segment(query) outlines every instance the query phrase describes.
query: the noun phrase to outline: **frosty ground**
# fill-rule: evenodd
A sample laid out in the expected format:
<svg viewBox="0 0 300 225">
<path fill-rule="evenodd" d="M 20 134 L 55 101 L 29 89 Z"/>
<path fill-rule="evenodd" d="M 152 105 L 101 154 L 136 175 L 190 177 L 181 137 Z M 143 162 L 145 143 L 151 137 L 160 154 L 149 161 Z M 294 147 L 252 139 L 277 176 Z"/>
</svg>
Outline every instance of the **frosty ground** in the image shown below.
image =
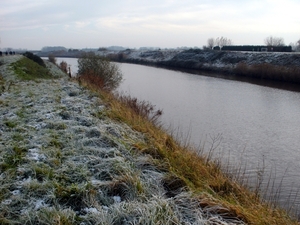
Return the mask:
<svg viewBox="0 0 300 225">
<path fill-rule="evenodd" d="M 52 79 L 19 80 L 9 65 L 24 56 L 8 56 L 0 58 L 0 130 L 0 223 L 5 224 L 140 224 L 244 224 L 239 219 L 228 217 L 228 210 L 217 205 L 208 207 L 200 207 L 206 199 L 194 198 L 192 193 L 186 189 L 170 190 L 165 181 L 171 176 L 166 170 L 157 167 L 150 155 L 139 153 L 134 146 L 135 140 L 144 141 L 144 135 L 133 130 L 129 126 L 111 120 L 105 116 L 106 105 L 97 94 L 79 85 L 76 80 L 70 79 L 53 64 L 46 62 L 47 66 L 53 75 Z"/>
</svg>

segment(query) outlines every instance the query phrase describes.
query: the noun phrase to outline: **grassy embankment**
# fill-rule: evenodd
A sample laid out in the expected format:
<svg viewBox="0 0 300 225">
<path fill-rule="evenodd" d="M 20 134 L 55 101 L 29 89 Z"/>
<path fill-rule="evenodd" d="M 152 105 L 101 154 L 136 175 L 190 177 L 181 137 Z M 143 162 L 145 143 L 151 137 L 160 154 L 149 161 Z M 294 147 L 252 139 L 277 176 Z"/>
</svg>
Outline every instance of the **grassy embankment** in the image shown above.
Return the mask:
<svg viewBox="0 0 300 225">
<path fill-rule="evenodd" d="M 169 187 L 176 189 L 183 187 L 187 188 L 193 192 L 199 201 L 199 206 L 204 208 L 208 206 L 219 205 L 230 210 L 225 212 L 220 211 L 219 213 L 234 217 L 238 217 L 248 224 L 298 224 L 296 221 L 291 219 L 284 210 L 279 209 L 273 204 L 263 201 L 258 194 L 252 192 L 224 173 L 222 172 L 220 162 L 213 162 L 210 156 L 200 155 L 192 148 L 188 146 L 182 146 L 171 136 L 164 131 L 161 127 L 156 125 L 156 120 L 160 113 L 159 111 L 155 111 L 148 103 L 138 101 L 129 97 L 117 96 L 111 93 L 101 91 L 98 87 L 96 83 L 87 79 L 81 81 L 82 84 L 97 92 L 109 107 L 105 114 L 112 119 L 121 123 L 125 123 L 129 125 L 134 129 L 146 135 L 147 139 L 147 143 L 142 142 L 136 142 L 135 147 L 142 152 L 149 154 L 156 160 L 157 166 L 174 174 L 170 179 L 170 183 Z"/>
<path fill-rule="evenodd" d="M 284 60 L 288 60 L 293 63 L 289 65 L 277 65 L 276 61 L 272 62 L 265 62 L 273 59 L 268 57 L 267 53 L 259 53 L 262 58 L 260 62 L 259 61 L 249 64 L 247 62 L 247 57 L 251 57 L 249 55 L 240 52 L 238 53 L 227 51 L 206 51 L 198 49 L 190 49 L 180 53 L 170 60 L 154 61 L 142 57 L 138 58 L 131 58 L 123 53 L 107 55 L 109 58 L 114 61 L 162 67 L 170 69 L 181 70 L 179 69 L 187 70 L 192 73 L 197 73 L 201 72 L 214 74 L 216 73 L 225 75 L 224 77 L 233 75 L 243 77 L 259 79 L 280 81 L 300 84 L 300 69 L 299 65 L 294 64 L 295 61 L 299 61 L 300 55 L 298 54 L 292 54 L 287 57 L 281 59 L 284 63 Z M 218 66 L 219 61 L 225 66 Z M 162 52 L 156 51 L 158 55 Z M 272 56 L 275 58 L 278 56 Z"/>
<path fill-rule="evenodd" d="M 87 80 L 82 80 L 81 83 L 95 92 L 101 97 L 108 107 L 99 117 L 108 117 L 120 123 L 126 123 L 136 130 L 143 133 L 146 137 L 146 143 L 144 140 L 138 141 L 134 144 L 135 148 L 146 154 L 150 154 L 154 159 L 158 167 L 162 170 L 169 171 L 171 175 L 169 180 L 165 180 L 170 191 L 176 191 L 181 188 L 185 188 L 191 190 L 194 194 L 195 198 L 199 200 L 199 207 L 224 206 L 222 207 L 216 207 L 216 211 L 221 214 L 233 217 L 237 217 L 249 224 L 298 224 L 297 222 L 289 218 L 286 212 L 262 201 L 259 196 L 243 187 L 223 173 L 219 164 L 212 161 L 209 156 L 199 155 L 191 148 L 187 146 L 181 146 L 169 135 L 160 127 L 156 125 L 156 120 L 160 113 L 152 109 L 150 104 L 144 102 L 140 103 L 136 99 L 132 99 L 128 97 L 116 96 L 111 93 L 100 91 L 94 80 L 92 83 Z M 34 65 L 25 58 L 23 58 L 12 66 L 20 78 L 34 80 L 44 73 L 43 77 L 48 77 L 48 71 L 40 71 L 41 67 Z M 13 163 L 1 164 L 3 170 L 12 165 L 17 166 L 20 161 L 13 161 Z M 15 148 L 14 156 L 19 157 L 23 154 L 22 149 Z M 56 193 L 58 200 L 60 196 Z M 60 187 L 54 190 L 59 190 Z"/>
<path fill-rule="evenodd" d="M 34 80 L 42 78 L 45 79 L 49 78 L 48 79 L 52 78 L 52 77 L 51 73 L 47 70 L 47 68 L 40 66 L 36 63 L 33 63 L 32 60 L 28 59 L 27 57 L 23 57 L 22 59 L 14 63 L 12 67 L 20 79 L 25 80 Z"/>
</svg>

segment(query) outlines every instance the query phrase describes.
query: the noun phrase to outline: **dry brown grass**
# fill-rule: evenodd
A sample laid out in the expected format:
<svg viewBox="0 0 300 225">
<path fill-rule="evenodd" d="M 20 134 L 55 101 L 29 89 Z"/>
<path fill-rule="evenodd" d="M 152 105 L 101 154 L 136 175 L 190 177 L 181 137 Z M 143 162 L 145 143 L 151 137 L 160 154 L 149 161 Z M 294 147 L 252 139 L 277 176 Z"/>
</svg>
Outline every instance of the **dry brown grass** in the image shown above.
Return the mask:
<svg viewBox="0 0 300 225">
<path fill-rule="evenodd" d="M 266 63 L 250 65 L 248 65 L 242 62 L 238 64 L 234 70 L 234 74 L 235 73 L 239 75 L 250 77 L 253 77 L 263 79 L 276 80 L 280 81 L 291 82 L 300 83 L 300 68 L 295 66 L 291 67 L 285 66 L 274 65 Z"/>
<path fill-rule="evenodd" d="M 59 66 L 62 71 L 66 73 L 68 72 L 68 66 L 67 62 L 63 61 L 61 62 L 60 62 Z"/>
<path fill-rule="evenodd" d="M 94 88 L 102 89 L 104 86 L 104 81 L 101 77 L 94 75 L 91 73 L 86 73 L 82 75 L 78 78 L 80 83 L 84 83 L 87 84 L 87 82 Z"/>
<path fill-rule="evenodd" d="M 193 191 L 199 202 L 199 206 L 204 209 L 212 207 L 229 217 L 238 217 L 248 224 L 298 224 L 298 222 L 290 218 L 285 211 L 275 207 L 265 202 L 256 194 L 229 178 L 226 174 L 222 172 L 220 164 L 213 161 L 210 155 L 200 155 L 192 147 L 180 145 L 172 136 L 167 134 L 160 126 L 156 126 L 156 120 L 151 121 L 151 116 L 145 116 L 143 109 L 137 110 L 139 104 L 133 104 L 129 97 L 116 96 L 110 92 L 101 91 L 97 86 L 97 82 L 87 76 L 86 79 L 81 80 L 82 84 L 86 85 L 99 93 L 108 106 L 107 114 L 110 118 L 119 122 L 128 124 L 137 131 L 142 132 L 145 136 L 146 141 L 142 140 L 136 143 L 135 147 L 141 151 L 150 155 L 157 160 L 157 165 L 163 165 L 164 169 L 168 171 L 176 177 L 174 183 L 168 181 L 168 188 L 175 190 L 178 185 L 181 187 L 185 187 Z M 142 103 L 141 108 L 146 107 Z M 176 187 L 172 187 L 172 183 Z"/>
</svg>

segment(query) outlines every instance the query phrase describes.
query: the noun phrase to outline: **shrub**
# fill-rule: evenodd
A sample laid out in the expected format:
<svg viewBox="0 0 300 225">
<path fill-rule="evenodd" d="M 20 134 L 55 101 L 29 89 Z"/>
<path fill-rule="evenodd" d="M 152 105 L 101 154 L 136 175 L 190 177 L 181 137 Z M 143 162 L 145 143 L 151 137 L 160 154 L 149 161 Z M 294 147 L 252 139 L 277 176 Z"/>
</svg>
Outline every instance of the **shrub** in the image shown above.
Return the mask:
<svg viewBox="0 0 300 225">
<path fill-rule="evenodd" d="M 25 52 L 23 55 L 28 58 L 35 62 L 44 67 L 46 67 L 46 66 L 43 60 L 38 56 L 33 54 L 34 53 L 29 52 Z"/>
<path fill-rule="evenodd" d="M 82 79 L 92 83 L 102 89 L 108 90 L 112 90 L 118 87 L 118 86 L 122 80 L 122 75 L 120 71 L 118 66 L 115 64 L 110 63 L 110 61 L 100 56 L 98 56 L 93 53 L 85 53 L 81 55 L 81 56 L 78 60 L 78 75 L 80 80 Z"/>
<path fill-rule="evenodd" d="M 51 63 L 56 64 L 56 59 L 54 55 L 52 54 L 51 53 L 48 57 L 48 59 Z"/>
<path fill-rule="evenodd" d="M 63 61 L 62 61 L 59 66 L 60 66 L 60 68 L 63 72 L 67 73 L 68 71 L 68 66 L 67 62 Z"/>
</svg>

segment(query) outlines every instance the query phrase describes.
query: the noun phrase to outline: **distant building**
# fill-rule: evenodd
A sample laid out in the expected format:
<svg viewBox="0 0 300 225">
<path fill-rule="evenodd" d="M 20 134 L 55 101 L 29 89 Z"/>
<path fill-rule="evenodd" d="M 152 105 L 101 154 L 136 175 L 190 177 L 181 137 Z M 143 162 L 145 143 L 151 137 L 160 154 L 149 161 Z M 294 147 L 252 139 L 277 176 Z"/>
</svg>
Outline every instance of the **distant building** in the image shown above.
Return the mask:
<svg viewBox="0 0 300 225">
<path fill-rule="evenodd" d="M 223 45 L 222 50 L 227 51 L 247 51 L 264 52 L 292 52 L 292 47 L 290 46 L 268 46 L 250 45 L 244 45 L 240 46 L 234 45 L 230 45 L 232 46 L 224 46 Z M 219 46 L 217 46 L 212 49 L 216 50 L 220 50 Z"/>
</svg>

